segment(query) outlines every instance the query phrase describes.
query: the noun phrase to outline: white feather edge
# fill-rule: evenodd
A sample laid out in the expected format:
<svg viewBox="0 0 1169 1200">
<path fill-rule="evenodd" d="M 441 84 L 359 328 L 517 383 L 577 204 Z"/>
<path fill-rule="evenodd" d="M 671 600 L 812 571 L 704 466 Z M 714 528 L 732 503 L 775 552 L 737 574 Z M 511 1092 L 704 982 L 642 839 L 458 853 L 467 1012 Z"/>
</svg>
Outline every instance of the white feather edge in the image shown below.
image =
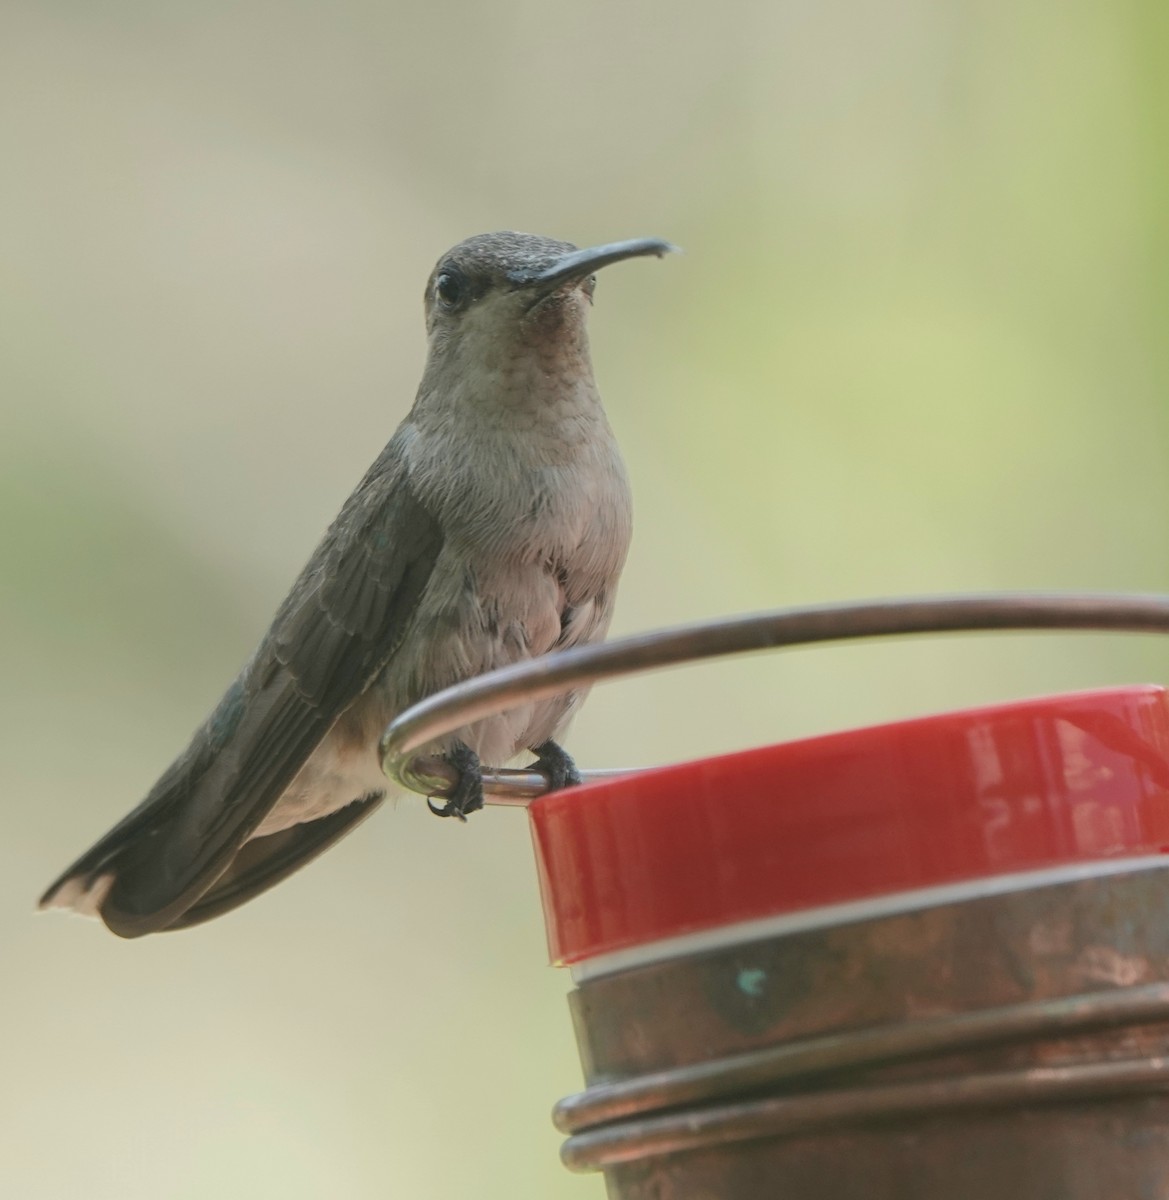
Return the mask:
<svg viewBox="0 0 1169 1200">
<path fill-rule="evenodd" d="M 115 880 L 115 874 L 107 873 L 97 877 L 87 885 L 79 877 L 72 877 L 66 880 L 40 903 L 39 910 L 44 911 L 52 909 L 66 910 L 85 917 L 98 917 L 102 906 Z"/>
</svg>

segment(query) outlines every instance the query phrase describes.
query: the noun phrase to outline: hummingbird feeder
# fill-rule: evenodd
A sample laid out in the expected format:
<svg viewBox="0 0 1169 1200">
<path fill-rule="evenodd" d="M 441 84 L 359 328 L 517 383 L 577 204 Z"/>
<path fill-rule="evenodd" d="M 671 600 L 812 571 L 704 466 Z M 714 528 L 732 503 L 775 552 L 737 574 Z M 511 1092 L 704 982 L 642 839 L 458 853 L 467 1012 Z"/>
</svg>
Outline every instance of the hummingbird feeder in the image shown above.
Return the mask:
<svg viewBox="0 0 1169 1200">
<path fill-rule="evenodd" d="M 548 794 L 536 772 L 490 772 L 489 802 L 528 805 L 552 961 L 572 970 L 571 1009 L 587 1087 L 555 1107 L 569 1168 L 603 1171 L 611 1200 L 938 1200 L 1097 1200 L 1103 1196 L 1169 1196 L 1169 692 L 1147 684 L 1068 694 L 896 722 L 645 771 L 586 773 L 586 786 Z M 638 671 L 736 653 L 852 638 L 983 630 L 1082 630 L 1169 633 L 1169 596 L 1003 595 L 926 599 L 785 610 L 662 631 L 564 652 L 488 674 L 436 695 L 399 716 L 381 742 L 386 773 L 428 795 L 449 783 L 413 755 L 429 740 L 515 704 Z"/>
</svg>

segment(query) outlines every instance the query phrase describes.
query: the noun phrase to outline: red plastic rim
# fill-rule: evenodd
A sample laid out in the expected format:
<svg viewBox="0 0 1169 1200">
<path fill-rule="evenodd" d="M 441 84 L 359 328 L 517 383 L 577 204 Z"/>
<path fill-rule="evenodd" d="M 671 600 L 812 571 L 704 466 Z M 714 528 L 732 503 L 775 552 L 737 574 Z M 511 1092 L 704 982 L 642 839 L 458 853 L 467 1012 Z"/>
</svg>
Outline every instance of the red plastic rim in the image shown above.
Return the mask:
<svg viewBox="0 0 1169 1200">
<path fill-rule="evenodd" d="M 1169 852 L 1169 696 L 1161 686 L 1136 686 L 1036 699 L 855 730 L 657 769 L 543 797 L 529 807 L 552 961 L 568 963 L 726 924 L 967 880 L 1069 864 Z"/>
</svg>

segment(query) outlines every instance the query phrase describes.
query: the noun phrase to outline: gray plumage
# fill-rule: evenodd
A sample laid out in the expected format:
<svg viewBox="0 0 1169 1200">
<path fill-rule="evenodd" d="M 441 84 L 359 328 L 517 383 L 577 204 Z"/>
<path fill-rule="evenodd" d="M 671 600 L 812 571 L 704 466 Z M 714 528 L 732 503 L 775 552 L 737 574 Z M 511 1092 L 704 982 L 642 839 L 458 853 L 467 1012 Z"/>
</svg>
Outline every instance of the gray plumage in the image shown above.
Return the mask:
<svg viewBox="0 0 1169 1200">
<path fill-rule="evenodd" d="M 386 788 L 376 751 L 380 734 L 392 716 L 436 690 L 502 665 L 604 637 L 630 538 L 630 496 L 624 468 L 594 382 L 584 326 L 596 268 L 639 254 L 664 254 L 669 245 L 649 239 L 580 251 L 568 244 L 514 232 L 472 237 L 442 256 L 426 287 L 429 356 L 413 409 L 348 500 L 287 597 L 256 652 L 187 748 L 142 803 L 49 887 L 40 904 L 100 915 L 112 931 L 127 937 L 194 924 L 234 907 L 283 878 L 340 837 L 377 806 Z M 481 804 L 476 757 L 499 766 L 528 748 L 540 754 L 562 732 L 583 696 L 575 692 L 486 719 L 426 749 L 468 771 L 460 801 L 440 811 L 460 816 Z"/>
</svg>

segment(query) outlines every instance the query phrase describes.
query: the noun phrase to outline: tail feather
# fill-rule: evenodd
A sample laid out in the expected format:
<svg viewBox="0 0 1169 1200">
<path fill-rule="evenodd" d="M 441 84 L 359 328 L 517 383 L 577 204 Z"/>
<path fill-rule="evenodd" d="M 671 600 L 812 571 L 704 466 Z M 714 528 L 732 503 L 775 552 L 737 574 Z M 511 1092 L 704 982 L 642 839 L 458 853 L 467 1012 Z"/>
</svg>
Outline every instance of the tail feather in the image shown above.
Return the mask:
<svg viewBox="0 0 1169 1200">
<path fill-rule="evenodd" d="M 100 917 L 100 909 L 116 878 L 112 871 L 94 876 L 68 875 L 57 881 L 38 901 L 39 910 L 62 909 L 85 917 Z"/>
<path fill-rule="evenodd" d="M 116 880 L 119 857 L 145 837 L 157 834 L 171 810 L 181 782 L 173 768 L 160 780 L 147 798 L 66 869 L 46 890 L 38 902 L 38 910 L 61 909 L 92 917 L 101 917 L 101 907 Z"/>
</svg>

